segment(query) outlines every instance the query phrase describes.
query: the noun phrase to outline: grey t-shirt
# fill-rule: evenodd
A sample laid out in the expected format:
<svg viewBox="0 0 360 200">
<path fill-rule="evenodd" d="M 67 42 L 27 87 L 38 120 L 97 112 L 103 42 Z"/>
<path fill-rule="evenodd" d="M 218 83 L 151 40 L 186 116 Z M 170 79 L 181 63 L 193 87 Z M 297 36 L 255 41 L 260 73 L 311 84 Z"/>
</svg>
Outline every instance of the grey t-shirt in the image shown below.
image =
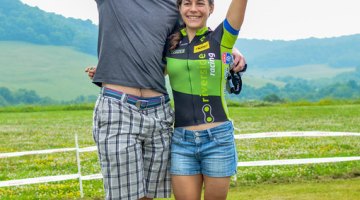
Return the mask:
<svg viewBox="0 0 360 200">
<path fill-rule="evenodd" d="M 152 89 L 165 94 L 166 92 L 164 76 L 164 69 L 163 54 L 165 43 L 168 37 L 172 32 L 177 22 L 179 16 L 175 0 L 96 0 L 98 8 L 99 14 L 98 62 L 97 69 L 93 82 L 98 85 L 102 83 L 106 83 L 132 87 Z"/>
</svg>

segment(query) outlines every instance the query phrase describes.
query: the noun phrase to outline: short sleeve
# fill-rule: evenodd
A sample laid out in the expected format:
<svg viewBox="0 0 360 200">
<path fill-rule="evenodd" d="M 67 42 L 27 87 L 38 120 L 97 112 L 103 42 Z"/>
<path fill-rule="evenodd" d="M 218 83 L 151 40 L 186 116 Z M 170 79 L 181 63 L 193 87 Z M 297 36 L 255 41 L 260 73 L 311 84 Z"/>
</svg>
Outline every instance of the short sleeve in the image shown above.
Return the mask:
<svg viewBox="0 0 360 200">
<path fill-rule="evenodd" d="M 222 23 L 215 29 L 214 33 L 214 37 L 218 40 L 222 47 L 223 46 L 228 48 L 232 48 L 234 45 L 237 39 L 239 32 L 239 30 L 234 29 L 229 23 L 226 18 L 223 23 Z"/>
<path fill-rule="evenodd" d="M 226 18 L 225 21 L 223 23 L 223 27 L 224 31 L 223 36 L 221 41 L 221 45 L 226 47 L 231 48 L 233 47 L 238 37 L 239 31 L 239 30 L 234 29 L 229 23 Z"/>
</svg>

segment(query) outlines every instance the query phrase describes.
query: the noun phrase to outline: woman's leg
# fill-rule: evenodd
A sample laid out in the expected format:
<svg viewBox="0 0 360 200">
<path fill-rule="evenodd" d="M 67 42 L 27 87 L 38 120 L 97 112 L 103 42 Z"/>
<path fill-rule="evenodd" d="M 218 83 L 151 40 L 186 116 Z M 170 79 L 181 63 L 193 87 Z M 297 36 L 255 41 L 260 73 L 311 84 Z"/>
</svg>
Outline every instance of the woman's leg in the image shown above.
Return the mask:
<svg viewBox="0 0 360 200">
<path fill-rule="evenodd" d="M 227 195 L 229 187 L 230 181 L 230 177 L 224 177 L 216 178 L 212 177 L 204 176 L 204 186 L 205 190 L 204 199 L 207 200 L 226 200 Z"/>
<path fill-rule="evenodd" d="M 179 176 L 173 175 L 172 178 L 172 184 L 173 190 L 175 197 L 176 200 L 200 200 L 201 198 L 201 194 L 203 182 L 203 176 L 200 174 L 196 175 L 190 176 Z"/>
</svg>

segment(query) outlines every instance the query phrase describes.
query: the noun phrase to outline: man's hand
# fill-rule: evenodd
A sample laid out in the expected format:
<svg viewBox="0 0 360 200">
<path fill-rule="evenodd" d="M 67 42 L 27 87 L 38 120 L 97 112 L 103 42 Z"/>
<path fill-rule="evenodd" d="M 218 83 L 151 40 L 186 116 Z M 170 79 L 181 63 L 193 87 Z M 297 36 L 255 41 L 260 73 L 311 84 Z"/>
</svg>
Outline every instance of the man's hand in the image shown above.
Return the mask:
<svg viewBox="0 0 360 200">
<path fill-rule="evenodd" d="M 96 72 L 96 67 L 86 67 L 85 69 L 85 73 L 86 71 L 90 79 L 94 79 L 93 78 Z"/>
<path fill-rule="evenodd" d="M 233 63 L 234 61 L 234 67 L 232 68 L 234 72 L 236 72 L 243 71 L 246 63 L 246 61 L 244 57 L 239 51 L 238 49 L 234 48 L 233 47 L 233 51 L 232 54 L 234 58 Z"/>
</svg>

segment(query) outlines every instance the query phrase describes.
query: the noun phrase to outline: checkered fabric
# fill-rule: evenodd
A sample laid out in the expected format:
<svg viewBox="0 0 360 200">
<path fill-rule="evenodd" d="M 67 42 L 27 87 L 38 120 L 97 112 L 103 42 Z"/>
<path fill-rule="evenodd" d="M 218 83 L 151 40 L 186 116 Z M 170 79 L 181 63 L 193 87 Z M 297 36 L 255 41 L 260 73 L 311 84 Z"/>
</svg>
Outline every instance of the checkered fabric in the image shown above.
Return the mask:
<svg viewBox="0 0 360 200">
<path fill-rule="evenodd" d="M 170 146 L 174 113 L 169 104 L 169 103 L 162 102 L 159 106 L 145 109 L 141 109 L 120 99 L 100 95 L 95 105 L 93 123 L 93 136 L 98 148 L 99 158 L 103 177 L 106 199 L 136 200 L 143 197 L 154 198 L 167 198 L 171 196 L 170 173 L 169 175 L 170 161 Z"/>
</svg>

